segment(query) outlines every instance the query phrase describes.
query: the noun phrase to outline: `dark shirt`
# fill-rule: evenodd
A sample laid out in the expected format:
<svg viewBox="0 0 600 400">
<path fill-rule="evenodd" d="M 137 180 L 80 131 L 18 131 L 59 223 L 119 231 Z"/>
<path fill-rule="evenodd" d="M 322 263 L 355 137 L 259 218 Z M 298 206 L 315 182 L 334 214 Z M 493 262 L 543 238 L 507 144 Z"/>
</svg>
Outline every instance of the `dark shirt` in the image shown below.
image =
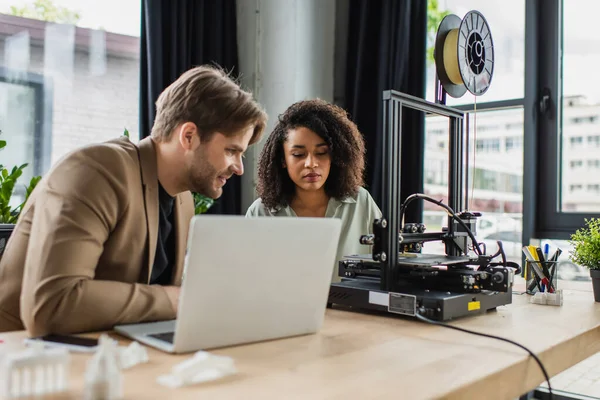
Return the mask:
<svg viewBox="0 0 600 400">
<path fill-rule="evenodd" d="M 155 257 L 151 275 L 150 284 L 170 285 L 172 276 L 174 257 L 174 235 L 172 234 L 173 228 L 173 212 L 174 198 L 169 195 L 159 183 L 159 216 L 157 242 Z"/>
</svg>

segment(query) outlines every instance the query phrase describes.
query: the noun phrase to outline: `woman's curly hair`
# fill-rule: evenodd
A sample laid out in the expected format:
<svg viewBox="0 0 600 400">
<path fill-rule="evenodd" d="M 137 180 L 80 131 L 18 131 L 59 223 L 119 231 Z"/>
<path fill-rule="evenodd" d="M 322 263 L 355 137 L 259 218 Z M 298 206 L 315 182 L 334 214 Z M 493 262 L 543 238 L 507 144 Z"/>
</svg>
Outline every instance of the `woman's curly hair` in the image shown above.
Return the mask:
<svg viewBox="0 0 600 400">
<path fill-rule="evenodd" d="M 296 102 L 279 116 L 278 122 L 273 131 L 266 141 L 258 162 L 258 176 L 257 193 L 265 207 L 270 208 L 289 205 L 295 192 L 295 185 L 289 176 L 287 170 L 283 167 L 284 157 L 283 145 L 290 130 L 300 127 L 310 129 L 323 139 L 329 147 L 331 158 L 331 166 L 329 175 L 325 183 L 325 191 L 331 197 L 339 199 L 357 195 L 358 189 L 365 183 L 363 179 L 365 166 L 365 147 L 364 140 L 355 123 L 350 120 L 347 113 L 344 109 L 319 99 Z"/>
</svg>

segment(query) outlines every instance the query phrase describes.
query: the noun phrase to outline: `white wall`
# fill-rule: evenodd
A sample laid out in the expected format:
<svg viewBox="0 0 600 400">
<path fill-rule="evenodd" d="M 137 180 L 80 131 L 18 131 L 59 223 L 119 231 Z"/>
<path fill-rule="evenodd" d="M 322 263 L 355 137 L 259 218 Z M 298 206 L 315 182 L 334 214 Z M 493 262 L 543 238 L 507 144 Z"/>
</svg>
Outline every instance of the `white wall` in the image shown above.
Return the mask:
<svg viewBox="0 0 600 400">
<path fill-rule="evenodd" d="M 242 210 L 246 210 L 255 198 L 256 164 L 264 142 L 274 127 L 278 116 L 290 105 L 299 100 L 319 97 L 330 102 L 334 101 L 334 58 L 335 20 L 336 4 L 335 0 L 245 0 L 237 2 L 239 60 L 243 86 L 254 93 L 269 115 L 267 129 L 260 143 L 248 150 L 245 162 L 246 171 L 242 178 Z"/>
</svg>

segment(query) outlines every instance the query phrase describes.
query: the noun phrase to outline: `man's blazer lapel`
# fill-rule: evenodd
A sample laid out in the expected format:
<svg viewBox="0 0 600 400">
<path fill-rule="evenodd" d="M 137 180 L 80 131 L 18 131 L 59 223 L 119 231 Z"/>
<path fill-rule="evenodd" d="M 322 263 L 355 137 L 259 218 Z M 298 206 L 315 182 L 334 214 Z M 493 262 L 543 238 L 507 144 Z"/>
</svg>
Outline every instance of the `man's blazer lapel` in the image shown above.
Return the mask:
<svg viewBox="0 0 600 400">
<path fill-rule="evenodd" d="M 142 282 L 149 283 L 155 256 L 157 242 L 159 210 L 158 205 L 158 182 L 156 153 L 153 142 L 149 136 L 138 143 L 142 183 L 144 189 L 145 209 L 148 233 L 148 253 L 147 258 L 148 262 L 144 269 L 140 278 Z"/>
</svg>

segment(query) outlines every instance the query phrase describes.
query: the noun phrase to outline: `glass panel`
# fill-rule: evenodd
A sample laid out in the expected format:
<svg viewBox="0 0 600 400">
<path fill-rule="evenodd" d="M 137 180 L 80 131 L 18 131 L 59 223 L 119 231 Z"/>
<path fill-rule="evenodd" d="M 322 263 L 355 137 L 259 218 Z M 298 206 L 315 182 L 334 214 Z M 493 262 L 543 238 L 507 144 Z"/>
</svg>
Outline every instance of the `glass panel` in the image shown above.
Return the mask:
<svg viewBox="0 0 600 400">
<path fill-rule="evenodd" d="M 562 212 L 600 212 L 600 94 L 595 85 L 590 84 L 590 67 L 600 62 L 600 36 L 594 27 L 597 22 L 596 14 L 589 11 L 597 7 L 597 3 L 592 0 L 582 0 L 578 2 L 563 2 L 563 79 L 561 152 L 562 156 L 561 168 L 562 172 L 560 207 Z"/>
<path fill-rule="evenodd" d="M 518 108 L 477 112 L 476 125 L 474 114 L 469 115 L 470 136 L 469 145 L 469 210 L 482 212 L 482 216 L 478 219 L 476 236 L 479 242 L 485 244 L 488 254 L 493 254 L 497 249 L 497 240 L 502 240 L 507 259 L 521 264 L 521 260 L 523 149 L 523 108 Z M 424 176 L 424 192 L 437 199 L 447 200 L 448 184 L 448 119 L 429 115 L 426 119 L 426 142 Z M 443 226 L 447 226 L 446 213 L 432 203 L 424 203 L 424 222 L 428 231 L 437 231 Z M 444 247 L 441 241 L 425 243 L 423 252 L 444 254 Z"/>
<path fill-rule="evenodd" d="M 482 13 L 490 27 L 494 44 L 495 59 L 493 76 L 491 85 L 487 92 L 477 98 L 477 102 L 486 102 L 520 98 L 524 97 L 524 54 L 525 0 L 507 0 L 502 2 L 473 0 L 429 0 L 428 42 L 427 83 L 426 100 L 434 101 L 435 94 L 435 65 L 432 59 L 435 37 L 442 13 L 446 12 L 457 15 L 461 20 L 468 11 L 476 10 Z M 455 99 L 447 95 L 447 104 L 454 105 L 474 102 L 474 96 L 468 92 L 461 98 Z"/>
<path fill-rule="evenodd" d="M 0 151 L 0 163 L 8 167 L 28 163 L 17 185 L 11 204 L 16 204 L 22 200 L 26 183 L 33 175 L 43 175 L 54 162 L 67 153 L 83 145 L 120 137 L 126 127 L 135 142 L 139 136 L 138 129 L 140 0 L 108 0 L 99 2 L 91 0 L 54 0 L 49 3 L 29 0 L 0 1 L 0 140 L 7 140 L 7 147 Z"/>
<path fill-rule="evenodd" d="M 6 167 L 17 166 L 34 159 L 35 116 L 31 111 L 35 106 L 35 93 L 33 88 L 4 82 L 0 82 L 0 124 L 1 140 L 5 140 L 10 146 L 3 150 L 0 159 L 0 163 Z M 25 190 L 23 185 L 16 185 L 10 204 L 13 209 L 25 200 Z M 34 176 L 32 167 L 24 168 L 21 182 L 28 182 Z"/>
</svg>

